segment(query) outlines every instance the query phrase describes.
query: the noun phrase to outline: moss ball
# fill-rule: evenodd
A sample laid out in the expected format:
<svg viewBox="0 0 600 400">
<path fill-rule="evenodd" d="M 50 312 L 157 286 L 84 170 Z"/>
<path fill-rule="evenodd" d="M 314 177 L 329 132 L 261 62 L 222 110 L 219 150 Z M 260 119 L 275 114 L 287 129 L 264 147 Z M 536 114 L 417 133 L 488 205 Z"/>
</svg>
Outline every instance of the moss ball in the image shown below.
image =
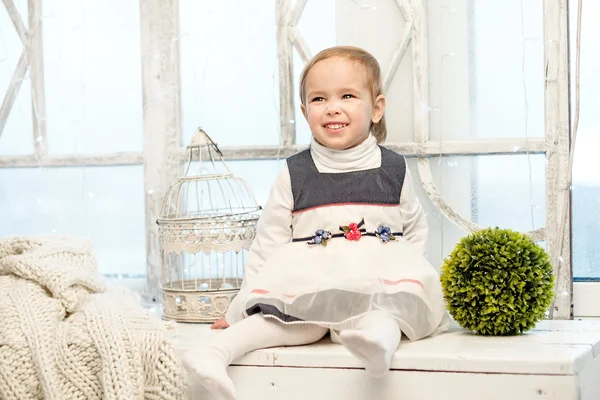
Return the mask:
<svg viewBox="0 0 600 400">
<path fill-rule="evenodd" d="M 445 301 L 449 312 L 459 325 L 478 334 L 503 336 L 520 334 L 533 328 L 537 322 L 543 319 L 552 301 L 554 295 L 553 288 L 554 284 L 553 269 L 547 252 L 529 237 L 521 233 L 506 229 L 486 228 L 471 234 L 461 239 L 441 268 L 441 280 Z"/>
</svg>

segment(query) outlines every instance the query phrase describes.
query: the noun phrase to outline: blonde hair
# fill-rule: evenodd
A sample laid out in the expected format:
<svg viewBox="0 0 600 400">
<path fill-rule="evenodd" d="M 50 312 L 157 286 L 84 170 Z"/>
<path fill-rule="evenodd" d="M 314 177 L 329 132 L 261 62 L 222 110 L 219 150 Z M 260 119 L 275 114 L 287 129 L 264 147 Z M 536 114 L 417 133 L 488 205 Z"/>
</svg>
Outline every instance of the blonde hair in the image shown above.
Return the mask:
<svg viewBox="0 0 600 400">
<path fill-rule="evenodd" d="M 306 94 L 305 86 L 308 73 L 318 62 L 335 57 L 340 57 L 357 63 L 361 65 L 366 69 L 367 73 L 368 86 L 370 87 L 373 102 L 380 95 L 382 95 L 382 82 L 380 65 L 376 59 L 369 53 L 361 48 L 349 46 L 337 46 L 323 50 L 313 57 L 305 67 L 300 78 L 300 96 L 302 104 L 305 104 Z M 383 115 L 379 122 L 371 124 L 371 131 L 379 144 L 385 141 L 387 134 L 385 119 L 385 115 Z"/>
</svg>

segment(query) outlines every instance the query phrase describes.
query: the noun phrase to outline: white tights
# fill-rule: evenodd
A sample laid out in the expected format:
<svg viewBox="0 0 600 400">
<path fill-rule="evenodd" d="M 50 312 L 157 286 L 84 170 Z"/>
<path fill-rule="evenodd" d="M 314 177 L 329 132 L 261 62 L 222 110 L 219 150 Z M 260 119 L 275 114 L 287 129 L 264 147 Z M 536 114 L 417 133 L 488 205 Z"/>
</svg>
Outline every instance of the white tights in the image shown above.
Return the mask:
<svg viewBox="0 0 600 400">
<path fill-rule="evenodd" d="M 250 351 L 270 347 L 303 345 L 316 342 L 324 336 L 329 329 L 313 325 L 285 325 L 274 320 L 265 318 L 260 314 L 255 314 L 231 326 L 210 339 L 187 352 L 182 359 L 186 368 L 200 377 L 202 383 L 210 392 L 229 400 L 235 400 L 235 388 L 226 371 L 227 366 L 235 359 Z M 342 330 L 339 335 L 342 344 L 356 357 L 361 361 L 368 373 L 377 377 L 383 376 L 389 369 L 392 357 L 399 345 L 401 335 L 397 323 L 391 315 L 380 311 L 373 311 L 356 320 L 349 329 Z"/>
</svg>

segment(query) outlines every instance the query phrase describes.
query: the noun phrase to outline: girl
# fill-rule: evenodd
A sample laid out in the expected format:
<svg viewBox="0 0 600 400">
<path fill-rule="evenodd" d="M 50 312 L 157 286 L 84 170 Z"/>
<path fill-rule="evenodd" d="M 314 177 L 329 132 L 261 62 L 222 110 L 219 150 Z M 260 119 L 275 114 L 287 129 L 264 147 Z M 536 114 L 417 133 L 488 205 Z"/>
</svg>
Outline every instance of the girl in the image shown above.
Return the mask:
<svg viewBox="0 0 600 400">
<path fill-rule="evenodd" d="M 367 372 L 376 377 L 383 376 L 389 369 L 392 358 L 399 345 L 402 333 L 412 341 L 447 330 L 449 320 L 445 312 L 438 272 L 425 260 L 427 225 L 423 210 L 415 194 L 404 157 L 379 145 L 386 137 L 384 114 L 386 102 L 382 93 L 380 67 L 374 57 L 362 49 L 351 47 L 334 47 L 320 52 L 304 69 L 300 81 L 301 108 L 313 135 L 309 149 L 290 157 L 274 185 L 260 220 L 256 237 L 250 250 L 242 288 L 228 310 L 225 320 L 215 323 L 214 328 L 229 328 L 184 355 L 184 365 L 199 376 L 207 389 L 228 399 L 235 399 L 235 388 L 225 369 L 233 360 L 247 352 L 260 348 L 309 344 L 318 341 L 330 330 L 334 341 L 340 343 L 363 364 Z"/>
</svg>

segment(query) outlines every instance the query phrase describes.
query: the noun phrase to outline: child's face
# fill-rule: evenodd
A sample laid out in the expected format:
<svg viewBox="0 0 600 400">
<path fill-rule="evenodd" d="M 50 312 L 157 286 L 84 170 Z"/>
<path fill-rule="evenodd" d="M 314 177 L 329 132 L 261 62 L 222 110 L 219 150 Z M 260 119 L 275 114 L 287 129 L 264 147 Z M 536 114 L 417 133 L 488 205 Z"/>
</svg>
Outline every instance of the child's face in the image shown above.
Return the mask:
<svg viewBox="0 0 600 400">
<path fill-rule="evenodd" d="M 305 85 L 306 97 L 301 107 L 304 115 L 316 140 L 326 147 L 338 150 L 348 149 L 362 143 L 368 136 L 371 122 L 376 123 L 382 118 L 385 107 L 385 100 L 383 96 L 372 99 L 370 87 L 368 86 L 367 73 L 364 67 L 358 63 L 339 57 L 334 57 L 317 62 L 308 73 Z"/>
</svg>

